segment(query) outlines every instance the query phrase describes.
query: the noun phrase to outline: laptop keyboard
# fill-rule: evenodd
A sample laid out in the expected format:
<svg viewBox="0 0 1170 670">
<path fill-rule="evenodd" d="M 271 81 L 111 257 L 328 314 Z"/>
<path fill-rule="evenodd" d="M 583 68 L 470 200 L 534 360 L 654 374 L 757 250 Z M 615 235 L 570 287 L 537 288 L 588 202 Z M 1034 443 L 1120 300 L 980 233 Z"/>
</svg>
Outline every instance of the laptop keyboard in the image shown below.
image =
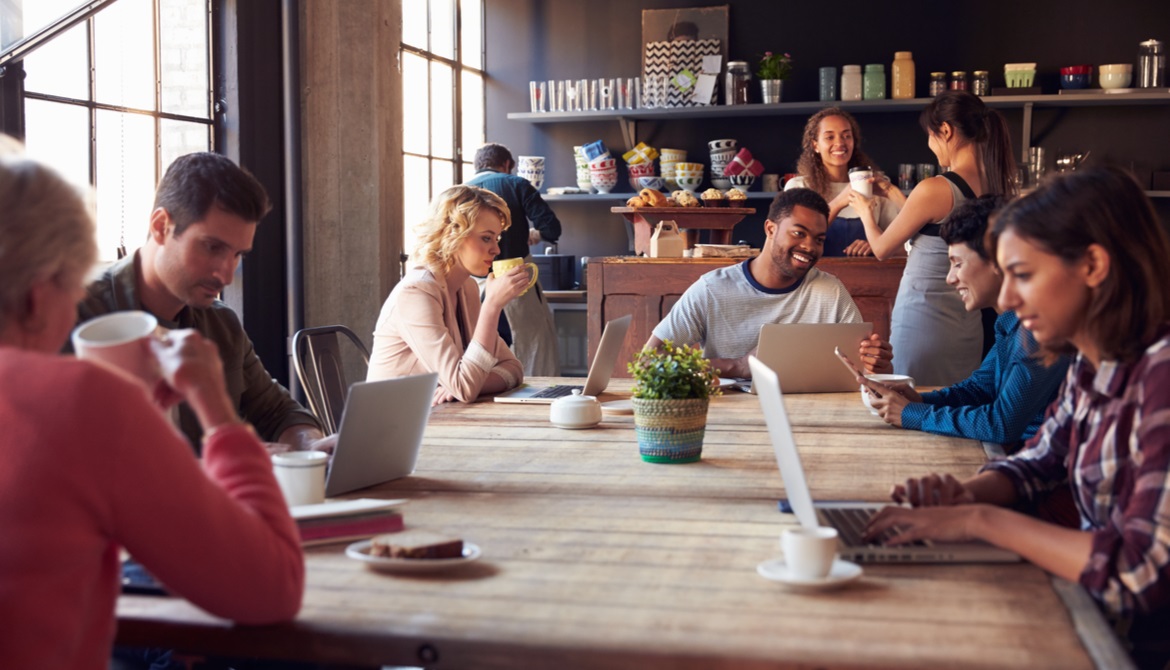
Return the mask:
<svg viewBox="0 0 1170 670">
<path fill-rule="evenodd" d="M 863 542 L 864 531 L 870 519 L 879 510 L 863 508 L 848 508 L 822 507 L 817 510 L 830 525 L 837 529 L 842 540 L 847 547 L 873 546 L 882 544 L 898 532 L 897 526 L 888 530 L 872 542 Z"/>
<path fill-rule="evenodd" d="M 583 386 L 563 385 L 556 385 L 547 387 L 532 395 L 531 397 L 544 399 L 553 398 L 554 399 L 571 395 L 572 390 L 577 389 L 583 389 Z"/>
</svg>

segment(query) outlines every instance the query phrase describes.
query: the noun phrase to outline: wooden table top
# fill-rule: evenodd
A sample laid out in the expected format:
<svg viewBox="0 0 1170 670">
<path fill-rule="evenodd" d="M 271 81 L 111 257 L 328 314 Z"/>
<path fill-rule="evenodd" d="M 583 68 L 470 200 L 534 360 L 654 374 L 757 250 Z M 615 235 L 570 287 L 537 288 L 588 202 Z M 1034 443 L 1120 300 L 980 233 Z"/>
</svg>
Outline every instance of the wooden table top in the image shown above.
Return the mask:
<svg viewBox="0 0 1170 670">
<path fill-rule="evenodd" d="M 307 550 L 308 586 L 302 611 L 292 624 L 242 628 L 208 615 L 180 599 L 124 596 L 118 601 L 119 642 L 215 654 L 307 659 L 330 663 L 416 665 L 441 668 L 591 667 L 630 668 L 899 667 L 1094 667 L 1046 573 L 1031 565 L 865 565 L 862 579 L 838 591 L 799 595 L 756 575 L 757 564 L 778 554 L 778 533 L 796 519 L 776 509 L 784 489 L 756 397 L 734 392 L 712 400 L 702 462 L 685 465 L 647 465 L 638 456 L 632 416 L 608 416 L 597 429 L 562 431 L 548 424 L 548 406 L 484 403 L 443 406 L 432 413 L 416 474 L 354 495 L 406 497 L 406 526 L 448 530 L 482 547 L 482 559 L 444 575 L 375 574 L 344 555 L 344 544 Z M 932 470 L 971 474 L 986 460 L 979 443 L 890 428 L 868 413 L 854 393 L 788 396 L 787 404 L 814 498 L 884 500 L 891 484 Z M 619 390 L 601 400 L 626 396 L 629 380 L 614 380 Z"/>
</svg>

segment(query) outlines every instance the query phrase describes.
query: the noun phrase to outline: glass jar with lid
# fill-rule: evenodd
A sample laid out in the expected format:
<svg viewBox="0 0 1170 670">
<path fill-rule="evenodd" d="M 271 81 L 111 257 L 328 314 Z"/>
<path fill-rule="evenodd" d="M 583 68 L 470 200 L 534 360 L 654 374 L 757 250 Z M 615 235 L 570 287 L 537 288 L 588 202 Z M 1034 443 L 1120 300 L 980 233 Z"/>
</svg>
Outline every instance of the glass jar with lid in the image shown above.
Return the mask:
<svg viewBox="0 0 1170 670">
<path fill-rule="evenodd" d="M 748 63 L 744 61 L 728 61 L 725 82 L 725 105 L 731 105 L 748 104 L 751 75 Z"/>
<path fill-rule="evenodd" d="M 1137 86 L 1143 88 L 1165 87 L 1165 77 L 1166 57 L 1163 43 L 1155 39 L 1150 39 L 1139 43 Z"/>
<path fill-rule="evenodd" d="M 915 68 L 911 51 L 900 51 L 895 53 L 895 57 L 892 66 L 892 99 L 911 99 L 915 97 Z"/>
<path fill-rule="evenodd" d="M 863 98 L 867 100 L 878 99 L 884 99 L 886 96 L 886 78 L 883 64 L 878 63 L 876 64 L 866 64 L 863 83 Z"/>
<path fill-rule="evenodd" d="M 969 90 L 969 86 L 966 71 L 953 71 L 950 77 L 949 90 L 960 90 L 964 91 Z"/>
<path fill-rule="evenodd" d="M 972 86 L 971 90 L 974 95 L 979 96 L 986 96 L 990 95 L 990 85 L 989 72 L 985 70 L 976 70 L 973 74 Z"/>
<path fill-rule="evenodd" d="M 932 72 L 930 75 L 929 87 L 928 92 L 931 97 L 936 97 L 947 90 L 947 76 L 945 72 Z"/>
<path fill-rule="evenodd" d="M 840 91 L 842 101 L 858 101 L 862 99 L 862 79 L 861 66 L 856 64 L 842 66 L 842 71 Z"/>
</svg>

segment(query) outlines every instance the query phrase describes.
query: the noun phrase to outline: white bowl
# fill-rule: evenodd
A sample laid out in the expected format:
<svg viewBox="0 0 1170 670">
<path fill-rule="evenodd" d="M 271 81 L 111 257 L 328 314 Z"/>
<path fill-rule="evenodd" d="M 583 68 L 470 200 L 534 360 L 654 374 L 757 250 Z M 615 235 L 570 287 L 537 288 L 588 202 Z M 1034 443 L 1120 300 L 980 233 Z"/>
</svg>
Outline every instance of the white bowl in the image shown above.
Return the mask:
<svg viewBox="0 0 1170 670">
<path fill-rule="evenodd" d="M 1132 79 L 1132 72 L 1108 73 L 1099 71 L 1098 80 L 1102 89 L 1115 89 L 1126 88 L 1130 86 Z"/>
<path fill-rule="evenodd" d="M 1124 73 L 1132 73 L 1133 65 L 1126 63 L 1121 64 L 1107 64 L 1098 66 L 1098 73 L 1109 73 L 1113 74 Z"/>
<path fill-rule="evenodd" d="M 913 388 L 915 384 L 913 377 L 907 375 L 891 374 L 866 374 L 866 378 L 883 384 L 898 383 L 906 383 Z M 879 415 L 870 403 L 870 397 L 865 386 L 860 386 L 860 392 L 863 403 L 874 416 Z"/>
<path fill-rule="evenodd" d="M 675 180 L 679 187 L 683 190 L 689 191 L 693 193 L 702 184 L 703 178 L 702 176 L 691 177 L 678 175 Z"/>
</svg>

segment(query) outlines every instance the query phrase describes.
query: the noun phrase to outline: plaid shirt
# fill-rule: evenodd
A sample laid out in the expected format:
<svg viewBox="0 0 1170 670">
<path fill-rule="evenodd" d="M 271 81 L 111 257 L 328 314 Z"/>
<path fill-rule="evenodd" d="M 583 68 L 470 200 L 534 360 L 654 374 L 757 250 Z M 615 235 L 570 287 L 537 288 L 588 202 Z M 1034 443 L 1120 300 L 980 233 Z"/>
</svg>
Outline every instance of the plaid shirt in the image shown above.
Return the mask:
<svg viewBox="0 0 1170 670">
<path fill-rule="evenodd" d="M 1055 403 L 1039 433 L 1015 456 L 983 466 L 1010 477 L 1021 500 L 1032 500 L 1038 493 L 1055 488 L 1071 480 L 1083 530 L 1092 532 L 1092 554 L 1078 581 L 1112 615 L 1126 619 L 1139 615 L 1165 616 L 1170 605 L 1170 324 L 1166 325 L 1155 342 L 1132 365 L 1106 360 L 1097 371 L 1080 355 L 1070 367 L 1059 401 Z"/>
</svg>

